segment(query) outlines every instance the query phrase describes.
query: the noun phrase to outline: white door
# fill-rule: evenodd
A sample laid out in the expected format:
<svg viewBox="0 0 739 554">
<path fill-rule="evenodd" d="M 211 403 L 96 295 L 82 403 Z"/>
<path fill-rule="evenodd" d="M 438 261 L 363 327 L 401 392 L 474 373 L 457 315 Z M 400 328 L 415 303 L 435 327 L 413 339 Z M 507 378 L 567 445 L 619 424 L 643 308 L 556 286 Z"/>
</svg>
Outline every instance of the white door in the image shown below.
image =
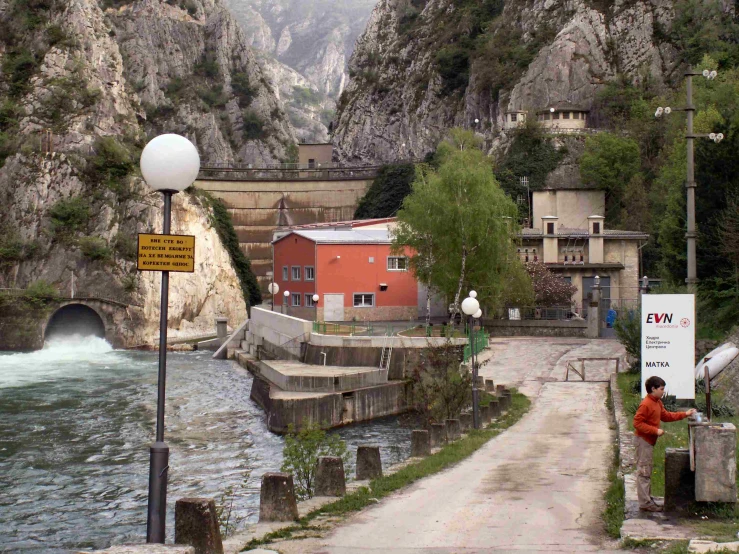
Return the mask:
<svg viewBox="0 0 739 554">
<path fill-rule="evenodd" d="M 324 294 L 324 321 L 344 321 L 344 293 L 339 294 Z"/>
</svg>

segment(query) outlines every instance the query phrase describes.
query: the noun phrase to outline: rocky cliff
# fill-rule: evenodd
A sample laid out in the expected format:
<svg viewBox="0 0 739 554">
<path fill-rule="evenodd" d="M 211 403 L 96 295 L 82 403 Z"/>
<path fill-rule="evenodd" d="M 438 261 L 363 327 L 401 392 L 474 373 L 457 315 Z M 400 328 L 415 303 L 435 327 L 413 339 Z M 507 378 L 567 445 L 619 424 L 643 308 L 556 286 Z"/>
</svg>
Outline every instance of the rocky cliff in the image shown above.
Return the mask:
<svg viewBox="0 0 739 554">
<path fill-rule="evenodd" d="M 123 344 L 132 345 L 154 342 L 158 333 L 159 274 L 135 271 L 137 232 L 161 232 L 161 197 L 148 191 L 138 171 L 138 154 L 148 138 L 162 132 L 178 132 L 193 140 L 204 160 L 275 161 L 289 157 L 294 142 L 289 124 L 244 37 L 243 32 L 218 0 L 144 0 L 133 2 L 115 0 L 0 0 L 0 198 L 6 210 L 0 225 L 0 288 L 22 288 L 45 281 L 66 297 L 73 286 L 80 293 L 116 299 L 129 306 Z M 213 317 L 223 314 L 234 324 L 244 317 L 246 308 L 239 280 L 211 222 L 211 212 L 194 196 L 184 193 L 175 196 L 172 223 L 173 232 L 196 235 L 196 271 L 192 274 L 172 274 L 169 321 L 173 336 L 213 331 Z"/>
<path fill-rule="evenodd" d="M 657 88 L 678 78 L 676 49 L 664 38 L 673 18 L 673 2 L 665 0 L 618 0 L 612 3 L 590 0 L 488 0 L 473 2 L 465 0 L 381 0 L 374 10 L 349 64 L 351 79 L 339 101 L 333 136 L 341 161 L 387 161 L 422 157 L 433 149 L 447 129 L 454 126 L 473 127 L 493 144 L 502 131 L 505 112 L 512 109 L 534 111 L 556 104 L 576 104 L 590 109 L 603 84 L 621 74 L 634 81 L 650 77 Z"/>
<path fill-rule="evenodd" d="M 326 141 L 328 137 L 327 127 L 333 115 L 336 100 L 348 81 L 347 64 L 357 38 L 362 32 L 376 0 L 226 0 L 231 10 L 242 25 L 251 45 L 264 53 L 267 70 L 279 90 L 289 116 L 299 138 L 308 141 Z"/>
</svg>

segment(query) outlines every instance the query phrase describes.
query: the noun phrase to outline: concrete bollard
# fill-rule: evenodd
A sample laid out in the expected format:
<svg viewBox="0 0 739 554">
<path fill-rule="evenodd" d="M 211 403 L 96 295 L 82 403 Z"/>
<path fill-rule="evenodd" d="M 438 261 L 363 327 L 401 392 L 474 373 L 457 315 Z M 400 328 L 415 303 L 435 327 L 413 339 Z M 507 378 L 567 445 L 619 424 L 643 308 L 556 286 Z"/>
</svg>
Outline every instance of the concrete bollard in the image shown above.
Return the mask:
<svg viewBox="0 0 739 554">
<path fill-rule="evenodd" d="M 500 395 L 507 389 L 505 385 L 497 384 L 495 389 L 497 394 Z"/>
<path fill-rule="evenodd" d="M 206 498 L 183 498 L 176 501 L 175 508 L 175 544 L 188 545 L 193 547 L 196 554 L 224 554 L 216 508 L 214 499 Z"/>
<path fill-rule="evenodd" d="M 485 426 L 491 422 L 492 418 L 491 408 L 489 404 L 486 406 L 480 407 L 480 412 L 481 416 L 480 418 L 482 426 Z"/>
<path fill-rule="evenodd" d="M 492 418 L 500 416 L 501 412 L 499 399 L 496 397 L 491 398 L 489 405 L 491 417 Z"/>
<path fill-rule="evenodd" d="M 366 445 L 364 446 L 359 446 L 357 450 L 356 467 L 356 480 L 370 480 L 382 476 L 382 467 L 379 446 Z"/>
<path fill-rule="evenodd" d="M 449 419 L 445 420 L 447 431 L 447 437 L 448 441 L 458 440 L 461 436 L 460 422 L 459 419 Z"/>
<path fill-rule="evenodd" d="M 665 512 L 687 511 L 695 500 L 695 475 L 690 468 L 690 449 L 670 448 L 665 448 L 665 483 L 664 508 Z"/>
<path fill-rule="evenodd" d="M 461 414 L 459 419 L 462 433 L 474 427 L 473 426 L 473 414 L 469 413 Z"/>
<path fill-rule="evenodd" d="M 478 375 L 475 381 L 476 388 L 480 390 L 484 390 L 485 385 L 485 381 L 483 376 Z"/>
<path fill-rule="evenodd" d="M 411 436 L 411 457 L 420 457 L 429 456 L 431 448 L 429 431 L 425 430 L 413 430 Z"/>
<path fill-rule="evenodd" d="M 260 499 L 260 509 L 259 522 L 288 521 L 294 521 L 299 519 L 292 475 L 285 473 L 267 473 L 262 476 Z"/>
<path fill-rule="evenodd" d="M 436 447 L 440 447 L 447 442 L 446 427 L 444 423 L 433 423 L 430 427 L 430 440 L 432 448 Z"/>
<path fill-rule="evenodd" d="M 485 382 L 485 391 L 487 392 L 494 393 L 496 389 L 495 388 L 494 380 L 490 379 L 486 379 Z"/>
<path fill-rule="evenodd" d="M 330 496 L 341 497 L 346 494 L 346 481 L 343 461 L 341 457 L 333 456 L 324 456 L 318 458 L 314 480 L 314 492 L 315 496 Z"/>
</svg>

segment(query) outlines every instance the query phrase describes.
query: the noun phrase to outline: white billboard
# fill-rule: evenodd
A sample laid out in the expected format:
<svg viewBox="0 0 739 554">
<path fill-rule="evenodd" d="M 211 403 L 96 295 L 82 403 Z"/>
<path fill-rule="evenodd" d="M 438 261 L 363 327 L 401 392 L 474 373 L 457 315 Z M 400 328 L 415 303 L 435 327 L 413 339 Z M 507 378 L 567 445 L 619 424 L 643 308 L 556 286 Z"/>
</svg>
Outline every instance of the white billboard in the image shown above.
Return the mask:
<svg viewBox="0 0 739 554">
<path fill-rule="evenodd" d="M 674 294 L 654 295 L 646 294 L 642 296 L 641 319 L 641 354 L 642 398 L 646 395 L 644 384 L 647 378 L 656 375 L 665 380 L 667 394 L 673 395 L 680 399 L 695 399 L 695 379 L 694 375 L 695 357 L 695 297 L 691 294 Z"/>
</svg>

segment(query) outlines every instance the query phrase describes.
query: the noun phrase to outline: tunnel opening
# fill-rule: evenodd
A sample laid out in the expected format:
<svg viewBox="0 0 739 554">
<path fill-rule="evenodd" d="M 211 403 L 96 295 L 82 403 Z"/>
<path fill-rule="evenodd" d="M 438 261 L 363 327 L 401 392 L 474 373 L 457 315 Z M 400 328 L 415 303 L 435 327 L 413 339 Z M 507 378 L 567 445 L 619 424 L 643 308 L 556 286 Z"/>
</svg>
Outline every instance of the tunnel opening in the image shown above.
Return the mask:
<svg viewBox="0 0 739 554">
<path fill-rule="evenodd" d="M 88 336 L 93 336 L 105 338 L 105 327 L 103 321 L 96 311 L 82 304 L 69 304 L 56 311 L 52 316 L 46 328 L 44 340 L 47 340 L 53 337 L 62 337 L 75 335 Z"/>
</svg>

